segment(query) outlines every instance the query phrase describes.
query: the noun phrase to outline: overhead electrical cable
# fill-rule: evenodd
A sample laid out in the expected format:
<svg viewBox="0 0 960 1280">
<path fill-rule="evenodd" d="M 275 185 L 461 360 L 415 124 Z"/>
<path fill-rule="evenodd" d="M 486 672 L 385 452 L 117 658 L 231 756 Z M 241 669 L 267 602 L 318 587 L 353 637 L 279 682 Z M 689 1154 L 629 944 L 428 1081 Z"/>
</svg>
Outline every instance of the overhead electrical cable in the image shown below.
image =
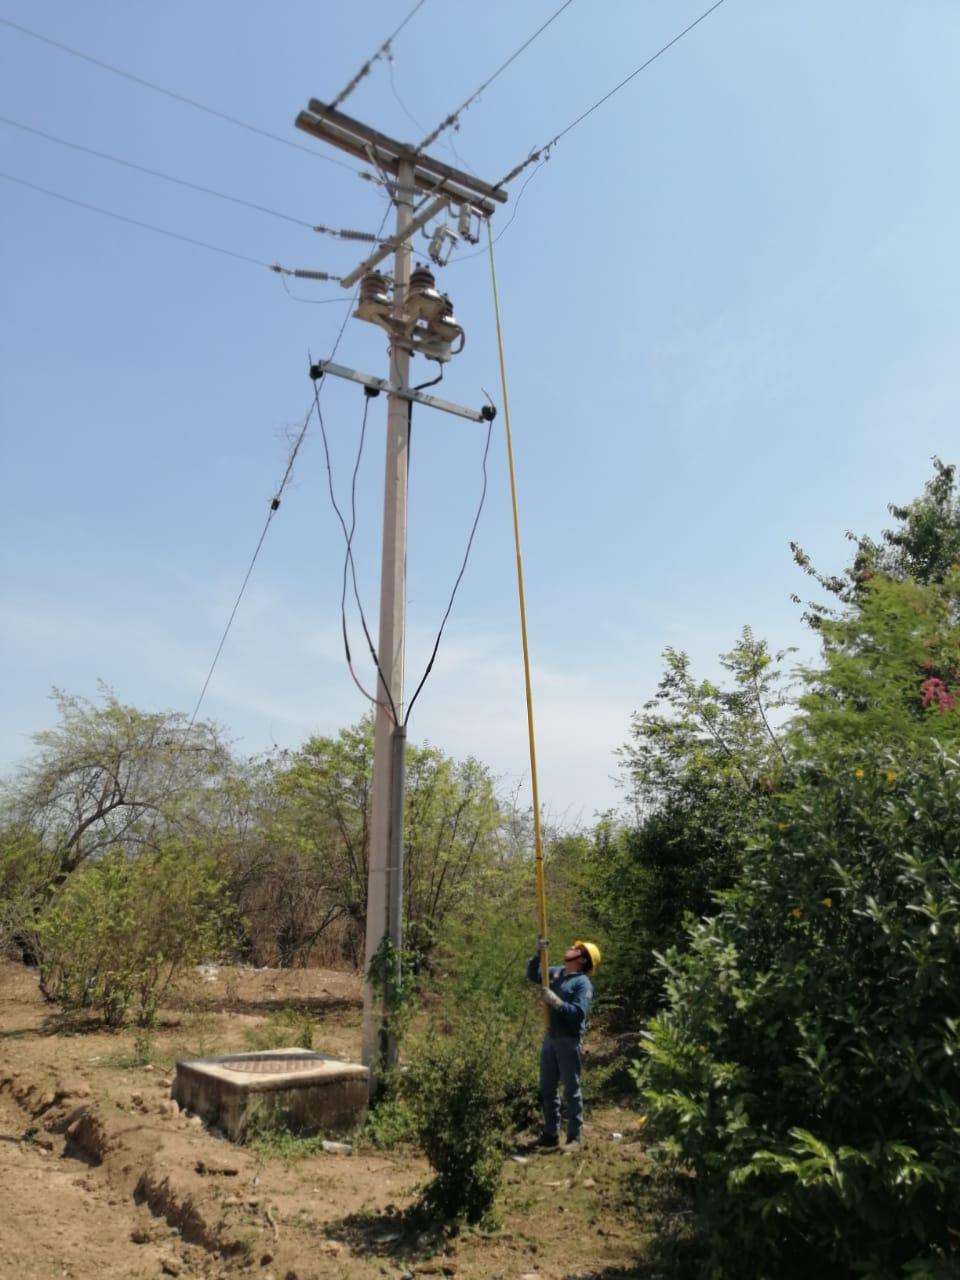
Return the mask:
<svg viewBox="0 0 960 1280">
<path fill-rule="evenodd" d="M 0 179 L 14 183 L 91 212 L 197 247 L 264 268 L 281 277 L 287 276 L 336 282 L 340 278 L 325 272 L 302 269 L 290 269 L 276 263 L 272 263 L 193 237 L 75 198 L 12 174 L 0 171 Z M 342 304 L 349 300 L 339 297 L 311 300 L 318 303 Z"/>
<path fill-rule="evenodd" d="M 466 571 L 474 540 L 485 502 L 488 484 L 487 462 L 491 443 L 493 419 L 488 420 L 486 440 L 482 458 L 482 479 L 481 494 L 467 542 L 462 562 L 451 592 L 446 609 L 443 615 L 426 668 L 408 704 L 404 720 L 404 726 L 408 723 L 414 705 L 431 673 L 439 648 L 445 627 L 453 607 L 458 589 Z"/>
<path fill-rule="evenodd" d="M 555 145 L 588 117 L 694 29 L 724 3 L 724 0 L 717 0 L 686 27 L 648 58 L 638 67 L 579 115 L 545 144 L 529 154 L 526 159 L 516 166 L 497 183 L 495 189 L 501 188 L 514 179 L 530 165 L 544 158 L 548 158 L 548 154 Z"/>
<path fill-rule="evenodd" d="M 271 270 L 275 270 L 275 264 L 189 236 L 80 200 L 11 174 L 0 171 L 0 179 L 12 182 L 88 211 L 153 232 L 160 235 Z"/>
<path fill-rule="evenodd" d="M 318 229 L 313 223 L 242 198 L 228 194 L 192 181 L 175 176 L 77 142 L 71 141 L 0 114 L 0 123 L 47 140 L 61 146 L 87 154 L 176 185 L 190 189 L 312 230 Z M 331 230 L 330 234 L 340 234 Z"/>
<path fill-rule="evenodd" d="M 282 494 L 292 471 L 294 461 L 298 452 L 315 408 L 311 403 L 288 461 L 286 471 L 279 487 L 271 502 L 267 516 L 255 548 L 204 681 L 189 721 L 190 727 L 194 724 L 220 658 L 274 516 L 279 507 Z"/>
<path fill-rule="evenodd" d="M 291 139 L 264 129 L 178 92 L 167 88 L 72 47 L 5 17 L 0 17 L 0 24 L 120 77 L 252 133 L 323 160 L 353 173 L 359 172 L 353 166 Z"/>
<path fill-rule="evenodd" d="M 314 401 L 309 406 L 301 427 L 290 452 L 282 479 L 271 500 L 266 520 L 227 622 L 190 719 L 190 727 L 194 723 L 224 647 L 273 518 L 279 508 L 283 493 L 290 480 L 297 457 L 306 435 L 310 420 L 315 410 L 319 411 L 319 400 L 315 389 Z M 348 310 L 340 326 L 328 358 L 332 360 L 336 354 L 344 335 L 350 313 Z M 389 206 L 379 227 L 381 232 L 389 213 Z M 356 300 L 358 289 L 354 293 L 352 301 Z"/>
<path fill-rule="evenodd" d="M 425 0 L 418 0 L 401 23 L 385 40 L 371 57 L 366 60 L 359 70 L 343 89 L 329 105 L 333 109 L 337 108 L 347 99 L 357 86 L 369 73 L 374 63 L 386 55 L 389 60 L 391 45 L 393 41 L 413 18 L 425 2 Z"/>
<path fill-rule="evenodd" d="M 444 118 L 436 128 L 423 139 L 416 150 L 422 151 L 429 146 L 444 132 L 458 123 L 460 117 L 481 95 L 574 1 L 564 0 L 557 10 L 517 49 L 513 52 L 507 60 L 503 63 L 454 111 Z"/>
</svg>

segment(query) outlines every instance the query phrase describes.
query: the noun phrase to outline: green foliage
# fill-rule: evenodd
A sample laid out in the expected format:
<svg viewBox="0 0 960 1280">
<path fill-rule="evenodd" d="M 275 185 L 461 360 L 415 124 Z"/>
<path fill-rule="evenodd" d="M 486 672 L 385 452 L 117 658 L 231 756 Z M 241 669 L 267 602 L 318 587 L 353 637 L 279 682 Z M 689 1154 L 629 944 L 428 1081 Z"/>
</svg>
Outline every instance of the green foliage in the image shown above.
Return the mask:
<svg viewBox="0 0 960 1280">
<path fill-rule="evenodd" d="M 772 794 L 790 776 L 780 734 L 772 719 L 786 704 L 782 654 L 775 656 L 745 627 L 736 646 L 720 660 L 730 677 L 727 687 L 694 678 L 687 655 L 669 648 L 665 653 L 666 669 L 656 696 L 633 720 L 632 740 L 619 752 L 636 818 L 633 824 L 600 823 L 589 858 L 590 876 L 585 893 L 593 915 L 610 939 L 610 958 L 604 974 L 604 1000 L 618 1025 L 635 1025 L 637 1019 L 654 1011 L 662 999 L 663 976 L 651 957 L 683 941 L 685 921 L 713 911 L 715 893 L 731 884 L 739 870 L 745 845 L 762 820 Z"/>
<path fill-rule="evenodd" d="M 515 1117 L 518 1102 L 528 1090 L 527 1065 L 518 1049 L 516 1030 L 496 1003 L 481 1001 L 462 1007 L 451 1001 L 452 1015 L 439 1015 L 410 1058 L 403 1089 L 412 1111 L 417 1138 L 435 1174 L 421 1196 L 421 1207 L 454 1227 L 461 1219 L 473 1223 L 490 1218 L 501 1175 L 504 1145 Z"/>
<path fill-rule="evenodd" d="M 290 1116 L 264 1099 L 249 1107 L 244 1114 L 240 1141 L 254 1151 L 263 1159 L 280 1159 L 288 1163 L 293 1163 L 318 1154 L 322 1149 L 323 1135 L 313 1134 L 304 1134 L 292 1121 Z"/>
<path fill-rule="evenodd" d="M 670 1007 L 651 1022 L 641 1077 L 647 1107 L 659 1128 L 664 1151 L 695 1172 L 711 1276 L 773 1275 L 874 1276 L 957 1274 L 956 1238 L 950 1228 L 960 1214 L 960 981 L 960 766 L 947 756 L 909 757 L 903 762 L 849 752 L 805 773 L 795 790 L 777 799 L 764 835 L 747 854 L 742 875 L 722 897 L 718 915 L 691 928 L 688 950 L 669 953 L 665 966 Z"/>
<path fill-rule="evenodd" d="M 232 763 L 213 725 L 190 722 L 185 715 L 143 712 L 121 703 L 102 685 L 98 704 L 54 690 L 59 719 L 57 727 L 34 735 L 37 753 L 21 770 L 11 789 L 11 808 L 21 828 L 34 832 L 54 859 L 61 880 L 89 860 L 117 847 L 156 849 L 176 832 L 205 832 L 218 823 L 229 790 L 223 785 Z"/>
<path fill-rule="evenodd" d="M 844 604 L 856 604 L 862 586 L 877 574 L 894 579 L 910 578 L 917 582 L 927 584 L 942 582 L 949 572 L 960 564 L 960 497 L 957 485 L 956 467 L 933 456 L 934 475 L 925 484 L 922 496 L 905 505 L 889 504 L 888 509 L 898 523 L 894 528 L 884 530 L 878 542 L 868 535 L 857 536 L 848 531 L 847 538 L 857 545 L 851 564 L 840 574 L 824 574 L 817 570 L 801 547 L 795 541 L 791 546 L 796 563 L 825 590 Z M 828 605 L 808 601 L 806 620 L 816 627 L 825 619 L 836 615 Z"/>
<path fill-rule="evenodd" d="M 28 830 L 14 830 L 0 832 L 0 956 L 17 952 L 30 954 L 32 950 L 31 935 L 35 920 L 48 895 L 55 868 L 36 834 Z"/>
<path fill-rule="evenodd" d="M 405 873 L 404 898 L 408 945 L 418 964 L 432 949 L 443 920 L 468 900 L 492 873 L 501 816 L 489 770 L 473 758 L 457 762 L 429 745 L 407 747 L 404 846 Z M 373 753 L 373 725 L 370 717 L 333 738 L 313 737 L 278 773 L 276 786 L 285 806 L 280 819 L 286 841 L 322 878 L 331 919 L 341 914 L 351 919 L 361 939 L 365 922 Z"/>
<path fill-rule="evenodd" d="M 309 1050 L 313 1048 L 314 1026 L 310 1015 L 290 1007 L 271 1014 L 265 1022 L 245 1030 L 244 1037 L 249 1049 L 256 1051 L 296 1047 Z"/>
<path fill-rule="evenodd" d="M 861 585 L 855 605 L 819 624 L 823 640 L 823 667 L 805 672 L 807 691 L 800 703 L 803 713 L 793 741 L 800 753 L 846 752 L 871 741 L 898 751 L 928 749 L 932 738 L 952 747 L 960 735 L 960 718 L 955 705 L 960 695 L 960 569 L 951 568 L 938 583 L 921 583 L 911 578 L 895 579 L 876 574 Z"/>
<path fill-rule="evenodd" d="M 388 1087 L 370 1110 L 363 1126 L 358 1135 L 358 1141 L 381 1150 L 391 1150 L 409 1145 L 416 1141 L 417 1133 L 416 1123 L 411 1108 L 402 1096 L 398 1096 L 395 1088 Z"/>
<path fill-rule="evenodd" d="M 191 850 L 170 846 L 153 855 L 130 859 L 116 851 L 74 873 L 53 897 L 37 921 L 35 935 L 43 991 L 69 1012 L 91 1009 L 99 1012 L 110 1026 L 121 1026 L 132 1017 L 141 1025 L 150 1025 L 167 989 L 184 967 L 219 953 L 231 918 L 221 874 L 213 861 Z"/>
</svg>

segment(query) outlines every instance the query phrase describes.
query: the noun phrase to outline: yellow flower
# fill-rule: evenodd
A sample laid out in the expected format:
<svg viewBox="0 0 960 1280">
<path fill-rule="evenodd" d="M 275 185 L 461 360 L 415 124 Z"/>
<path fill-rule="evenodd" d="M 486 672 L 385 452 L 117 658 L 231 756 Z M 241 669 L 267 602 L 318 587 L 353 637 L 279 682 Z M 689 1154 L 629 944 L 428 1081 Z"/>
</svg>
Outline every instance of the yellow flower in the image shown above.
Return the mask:
<svg viewBox="0 0 960 1280">
<path fill-rule="evenodd" d="M 896 774 L 892 771 L 888 770 L 885 774 L 885 778 L 888 785 L 894 783 L 896 779 Z"/>
<path fill-rule="evenodd" d="M 637 1127 L 640 1128 L 644 1127 L 647 1123 L 647 1115 L 642 1115 L 637 1118 L 636 1123 Z"/>
<path fill-rule="evenodd" d="M 821 900 L 821 904 L 826 908 L 832 908 L 833 903 L 831 897 L 827 896 Z"/>
<path fill-rule="evenodd" d="M 863 768 L 858 768 L 854 770 L 854 776 L 858 781 L 863 779 L 865 775 Z"/>
<path fill-rule="evenodd" d="M 795 919 L 799 920 L 802 916 L 802 910 L 798 907 L 796 907 L 791 910 L 790 915 Z"/>
<path fill-rule="evenodd" d="M 781 821 L 778 825 L 778 831 L 782 833 L 786 830 L 786 824 Z"/>
</svg>

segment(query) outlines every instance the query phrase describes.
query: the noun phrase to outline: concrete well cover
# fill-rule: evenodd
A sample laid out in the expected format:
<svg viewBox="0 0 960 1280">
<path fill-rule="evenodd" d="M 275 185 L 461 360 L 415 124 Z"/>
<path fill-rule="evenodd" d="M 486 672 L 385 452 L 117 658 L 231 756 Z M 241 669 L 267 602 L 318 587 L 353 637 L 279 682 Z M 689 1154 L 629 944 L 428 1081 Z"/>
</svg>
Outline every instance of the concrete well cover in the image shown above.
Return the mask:
<svg viewBox="0 0 960 1280">
<path fill-rule="evenodd" d="M 336 1131 L 350 1128 L 363 1121 L 368 1101 L 368 1070 L 360 1064 L 340 1061 L 315 1052 L 294 1048 L 179 1061 L 170 1094 L 181 1106 L 201 1116 L 208 1123 L 218 1125 L 230 1138 L 240 1138 L 251 1107 L 282 1112 L 285 1118 L 306 1131 Z"/>
</svg>

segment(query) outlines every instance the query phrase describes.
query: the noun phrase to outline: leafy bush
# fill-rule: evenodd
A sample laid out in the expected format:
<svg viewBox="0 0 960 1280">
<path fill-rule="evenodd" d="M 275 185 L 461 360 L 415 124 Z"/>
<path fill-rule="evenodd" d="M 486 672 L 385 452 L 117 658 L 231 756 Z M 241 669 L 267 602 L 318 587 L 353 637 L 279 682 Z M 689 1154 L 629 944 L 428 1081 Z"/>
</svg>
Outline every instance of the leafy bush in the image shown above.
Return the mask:
<svg viewBox="0 0 960 1280">
<path fill-rule="evenodd" d="M 403 1088 L 412 1110 L 417 1138 L 436 1175 L 421 1195 L 421 1207 L 453 1224 L 462 1219 L 476 1223 L 490 1215 L 500 1181 L 503 1147 L 514 1120 L 517 1103 L 528 1092 L 527 1055 L 518 1052 L 516 1028 L 507 1022 L 497 1005 L 478 1000 L 447 1025 L 433 1024 L 412 1057 Z"/>
<path fill-rule="evenodd" d="M 917 757 L 908 765 L 849 756 L 833 767 L 810 772 L 790 795 L 777 799 L 766 838 L 747 854 L 742 877 L 719 901 L 719 915 L 690 929 L 688 952 L 671 951 L 664 960 L 669 1008 L 651 1022 L 640 1080 L 665 1151 L 695 1173 L 708 1260 L 704 1276 L 956 1276 L 960 1268 L 956 1227 L 960 1210 L 960 765 L 946 756 Z"/>
<path fill-rule="evenodd" d="M 308 1013 L 303 1013 L 294 1008 L 287 1008 L 271 1014 L 265 1022 L 244 1031 L 244 1038 L 250 1050 L 258 1051 L 295 1047 L 309 1050 L 313 1049 L 314 1027 L 313 1022 Z"/>
<path fill-rule="evenodd" d="M 0 956 L 17 954 L 27 959 L 33 959 L 32 930 L 37 916 L 49 891 L 49 886 L 56 869 L 42 848 L 38 837 L 32 831 L 0 831 Z"/>
<path fill-rule="evenodd" d="M 36 936 L 43 992 L 70 1012 L 91 1008 L 100 1012 L 109 1026 L 123 1025 L 132 1015 L 140 1025 L 151 1025 L 166 990 L 184 967 L 219 953 L 231 915 L 225 903 L 223 882 L 214 861 L 187 850 L 168 847 L 157 854 L 131 859 L 116 851 L 72 874 L 36 922 Z"/>
</svg>

